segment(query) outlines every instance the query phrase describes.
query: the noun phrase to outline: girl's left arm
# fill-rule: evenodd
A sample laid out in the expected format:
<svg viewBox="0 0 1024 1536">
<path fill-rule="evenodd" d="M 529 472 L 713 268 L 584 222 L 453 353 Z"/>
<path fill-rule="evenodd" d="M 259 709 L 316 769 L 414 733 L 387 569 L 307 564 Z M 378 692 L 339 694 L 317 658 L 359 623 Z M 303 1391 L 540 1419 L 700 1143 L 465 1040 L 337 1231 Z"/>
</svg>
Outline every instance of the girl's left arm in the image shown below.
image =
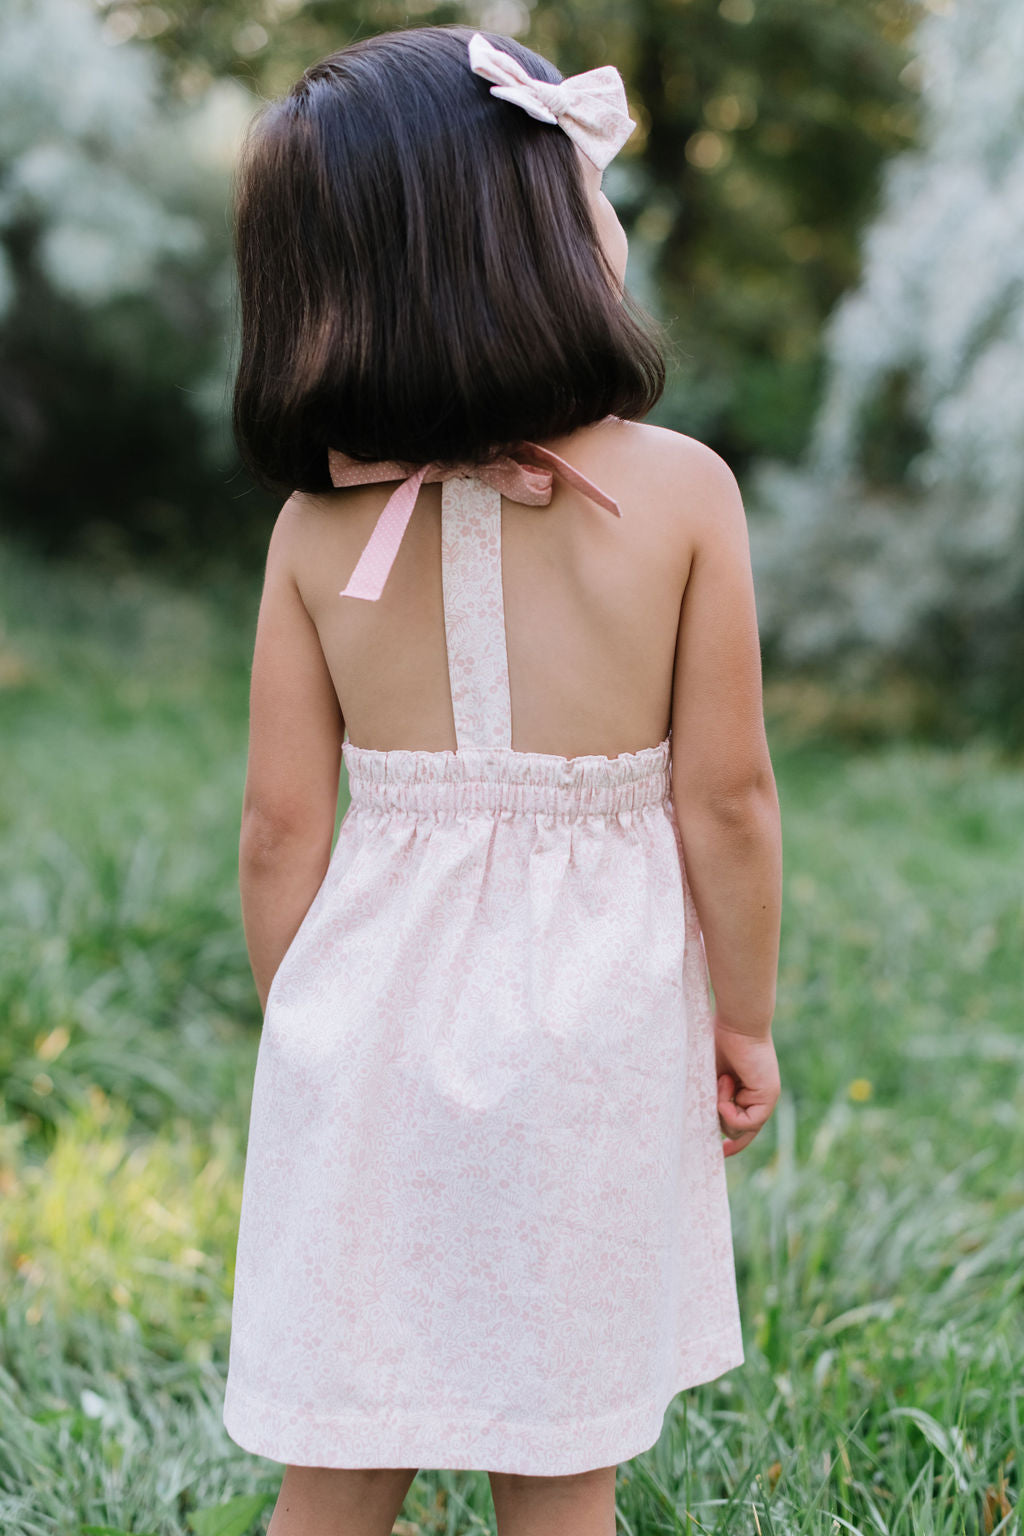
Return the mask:
<svg viewBox="0 0 1024 1536">
<path fill-rule="evenodd" d="M 265 1010 L 272 979 L 324 878 L 330 860 L 338 797 L 344 722 L 316 630 L 296 586 L 292 558 L 299 513 L 293 499 L 283 506 L 271 537 L 256 635 L 251 679 L 249 748 L 240 837 L 239 870 L 243 926 L 261 1007 Z"/>
</svg>

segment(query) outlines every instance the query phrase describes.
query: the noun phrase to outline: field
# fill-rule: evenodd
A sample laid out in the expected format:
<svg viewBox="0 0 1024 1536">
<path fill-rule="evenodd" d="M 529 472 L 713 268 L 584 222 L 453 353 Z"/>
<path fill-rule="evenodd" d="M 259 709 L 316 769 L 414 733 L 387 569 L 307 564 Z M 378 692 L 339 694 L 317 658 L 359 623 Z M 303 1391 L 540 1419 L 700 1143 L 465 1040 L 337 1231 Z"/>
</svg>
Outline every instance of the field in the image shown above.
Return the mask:
<svg viewBox="0 0 1024 1536">
<path fill-rule="evenodd" d="M 8 551 L 0 584 L 0 733 L 0 1008 L 2 1267 L 0 1395 L 0 1527 L 7 1536 L 66 1536 L 90 1531 L 237 1536 L 265 1531 L 282 1469 L 234 1447 L 220 1424 L 244 1139 L 260 1019 L 246 964 L 235 886 L 237 819 L 244 763 L 246 671 L 255 597 L 226 584 L 186 597 L 131 575 L 98 578 L 40 568 Z M 1024 768 L 981 743 L 955 750 L 896 738 L 863 751 L 800 739 L 780 720 L 772 731 L 786 830 L 786 907 L 777 1040 L 785 1092 L 770 1127 L 728 1167 L 747 1360 L 737 1371 L 675 1399 L 656 1447 L 618 1472 L 622 1533 L 880 1533 L 903 1536 L 1017 1532 L 1024 1435 L 1024 1028 L 1022 1022 Z M 395 1530 L 405 1536 L 494 1530 L 485 1474 L 422 1471 Z"/>
</svg>

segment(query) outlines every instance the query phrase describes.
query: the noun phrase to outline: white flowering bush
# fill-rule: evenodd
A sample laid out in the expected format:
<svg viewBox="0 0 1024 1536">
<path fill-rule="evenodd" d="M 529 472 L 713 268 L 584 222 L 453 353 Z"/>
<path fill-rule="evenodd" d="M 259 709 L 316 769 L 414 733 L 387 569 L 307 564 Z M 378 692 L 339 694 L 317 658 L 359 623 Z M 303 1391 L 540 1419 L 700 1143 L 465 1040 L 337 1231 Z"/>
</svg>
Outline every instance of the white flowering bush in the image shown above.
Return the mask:
<svg viewBox="0 0 1024 1536">
<path fill-rule="evenodd" d="M 919 147 L 897 157 L 886 167 L 879 212 L 864 241 L 862 281 L 837 307 L 826 328 L 826 383 L 807 459 L 798 469 L 761 461 L 750 479 L 752 534 L 763 632 L 769 648 L 786 663 L 851 662 L 867 672 L 893 661 L 932 669 L 979 702 L 1005 708 L 1024 660 L 1024 11 L 1018 0 L 978 0 L 959 6 L 934 0 L 916 35 L 924 120 Z"/>
<path fill-rule="evenodd" d="M 50 550 L 131 546 L 141 553 L 191 550 L 213 532 L 219 517 L 229 526 L 237 517 L 226 483 L 236 464 L 228 429 L 227 386 L 232 325 L 228 203 L 230 166 L 255 99 L 234 80 L 212 82 L 186 99 L 167 86 L 154 48 L 122 37 L 93 0 L 0 0 L 0 438 L 0 503 L 5 523 Z"/>
<path fill-rule="evenodd" d="M 0 237 L 0 319 L 14 300 L 15 277 L 7 244 L 12 232 L 29 224 L 37 228 L 36 258 L 55 289 L 86 304 L 100 303 L 121 293 L 142 291 L 152 279 L 154 262 L 167 255 L 190 255 L 202 247 L 202 230 L 195 220 L 166 206 L 167 170 L 175 164 L 167 143 L 168 130 L 151 56 L 140 46 L 112 46 L 104 35 L 96 8 L 82 0 L 2 0 L 0 47 Z"/>
</svg>

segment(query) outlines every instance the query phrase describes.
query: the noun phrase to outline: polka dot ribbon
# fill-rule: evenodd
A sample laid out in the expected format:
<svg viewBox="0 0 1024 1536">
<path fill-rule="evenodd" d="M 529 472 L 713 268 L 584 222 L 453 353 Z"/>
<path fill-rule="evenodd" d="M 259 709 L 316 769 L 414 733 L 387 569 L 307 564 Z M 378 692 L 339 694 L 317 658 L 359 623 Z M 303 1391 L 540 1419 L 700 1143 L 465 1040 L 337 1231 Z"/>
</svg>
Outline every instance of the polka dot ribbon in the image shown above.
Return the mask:
<svg viewBox="0 0 1024 1536">
<path fill-rule="evenodd" d="M 486 463 L 445 465 L 434 461 L 417 467 L 395 461 L 360 461 L 332 448 L 328 453 L 330 478 L 335 487 L 402 479 L 385 505 L 341 596 L 378 600 L 396 556 L 422 484 L 459 476 L 479 478 L 509 499 L 527 505 L 547 505 L 551 502 L 554 474 L 618 517 L 622 514 L 617 502 L 561 457 L 539 445 L 527 442 L 520 446 L 527 463 L 506 454 Z"/>
</svg>

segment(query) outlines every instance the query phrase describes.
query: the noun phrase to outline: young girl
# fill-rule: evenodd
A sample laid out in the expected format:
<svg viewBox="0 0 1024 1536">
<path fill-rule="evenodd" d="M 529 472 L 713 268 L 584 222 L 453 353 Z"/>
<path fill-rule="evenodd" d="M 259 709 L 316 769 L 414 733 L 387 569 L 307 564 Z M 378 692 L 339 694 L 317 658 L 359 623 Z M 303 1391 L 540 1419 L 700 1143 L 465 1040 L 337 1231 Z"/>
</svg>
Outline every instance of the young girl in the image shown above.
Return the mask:
<svg viewBox="0 0 1024 1536">
<path fill-rule="evenodd" d="M 238 186 L 237 237 L 243 324 L 235 429 L 255 474 L 290 493 L 271 537 L 255 650 L 240 869 L 245 930 L 265 1020 L 255 1074 L 237 1260 L 224 1424 L 240 1446 L 287 1464 L 270 1536 L 387 1536 L 418 1467 L 489 1470 L 500 1536 L 603 1536 L 614 1531 L 615 1466 L 653 1445 L 674 1395 L 743 1361 L 723 1158 L 745 1148 L 770 1115 L 780 1086 L 771 1036 L 779 917 L 779 815 L 762 722 L 758 641 L 743 509 L 734 478 L 719 456 L 689 437 L 642 423 L 665 382 L 653 328 L 622 288 L 627 240 L 600 186 L 602 170 L 632 131 L 620 77 L 610 65 L 567 80 L 519 41 L 456 26 L 416 28 L 357 41 L 309 69 L 287 97 L 262 110 L 246 147 Z M 352 798 L 331 854 L 342 757 Z"/>
</svg>

